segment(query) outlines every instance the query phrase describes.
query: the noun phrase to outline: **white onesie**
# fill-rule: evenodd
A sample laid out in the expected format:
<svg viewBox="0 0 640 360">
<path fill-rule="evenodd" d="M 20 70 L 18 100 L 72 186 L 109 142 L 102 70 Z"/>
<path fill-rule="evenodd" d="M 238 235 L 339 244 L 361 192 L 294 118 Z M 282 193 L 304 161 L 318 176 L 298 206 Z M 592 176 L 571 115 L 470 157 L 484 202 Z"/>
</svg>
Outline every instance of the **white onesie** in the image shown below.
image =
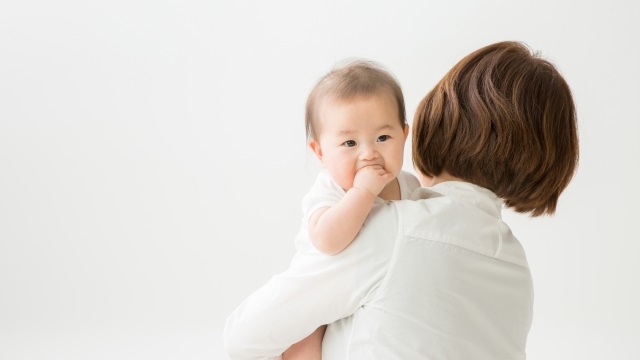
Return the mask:
<svg viewBox="0 0 640 360">
<path fill-rule="evenodd" d="M 322 170 L 318 175 L 314 183 L 307 194 L 303 197 L 302 204 L 303 215 L 300 230 L 295 240 L 295 245 L 298 250 L 306 249 L 308 247 L 313 247 L 308 235 L 308 225 L 309 219 L 314 212 L 320 208 L 334 206 L 344 197 L 346 193 L 333 179 L 326 170 Z M 401 170 L 397 177 L 400 189 L 400 199 L 408 199 L 414 190 L 420 187 L 418 179 L 411 173 Z M 377 196 L 375 202 L 383 202 L 385 201 Z"/>
</svg>

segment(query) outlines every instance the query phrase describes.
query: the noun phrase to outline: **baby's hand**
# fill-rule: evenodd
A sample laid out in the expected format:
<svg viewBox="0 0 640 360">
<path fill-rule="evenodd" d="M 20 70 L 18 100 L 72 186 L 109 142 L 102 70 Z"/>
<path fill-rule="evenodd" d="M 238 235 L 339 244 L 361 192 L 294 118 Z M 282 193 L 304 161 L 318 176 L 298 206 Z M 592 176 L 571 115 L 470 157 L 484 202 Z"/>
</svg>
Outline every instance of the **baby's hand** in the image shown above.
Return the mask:
<svg viewBox="0 0 640 360">
<path fill-rule="evenodd" d="M 384 188 L 394 177 L 391 173 L 387 172 L 381 165 L 372 165 L 370 166 L 366 166 L 358 170 L 354 178 L 353 187 L 363 189 L 370 192 L 377 197 Z"/>
</svg>

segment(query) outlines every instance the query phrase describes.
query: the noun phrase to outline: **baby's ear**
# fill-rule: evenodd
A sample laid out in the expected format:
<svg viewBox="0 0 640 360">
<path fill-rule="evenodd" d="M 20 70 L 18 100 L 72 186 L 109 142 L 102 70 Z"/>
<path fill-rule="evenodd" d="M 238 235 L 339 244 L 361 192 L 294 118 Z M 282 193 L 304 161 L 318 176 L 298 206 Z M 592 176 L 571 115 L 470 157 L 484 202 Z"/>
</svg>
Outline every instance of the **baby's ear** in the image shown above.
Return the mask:
<svg viewBox="0 0 640 360">
<path fill-rule="evenodd" d="M 316 156 L 321 163 L 323 158 L 322 151 L 320 144 L 313 138 L 309 140 L 309 146 Z"/>
</svg>

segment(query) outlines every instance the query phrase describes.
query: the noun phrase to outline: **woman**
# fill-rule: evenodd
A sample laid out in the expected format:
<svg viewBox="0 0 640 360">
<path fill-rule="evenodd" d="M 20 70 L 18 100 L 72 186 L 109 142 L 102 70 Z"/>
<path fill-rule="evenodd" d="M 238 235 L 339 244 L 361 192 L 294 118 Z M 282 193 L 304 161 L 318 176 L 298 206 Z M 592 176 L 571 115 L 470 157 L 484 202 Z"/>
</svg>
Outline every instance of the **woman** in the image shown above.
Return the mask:
<svg viewBox="0 0 640 360">
<path fill-rule="evenodd" d="M 524 359 L 527 336 L 531 325 L 533 298 L 532 282 L 523 248 L 500 217 L 503 205 L 533 216 L 554 213 L 560 195 L 572 178 L 578 161 L 577 128 L 574 105 L 569 87 L 553 65 L 531 53 L 525 45 L 515 42 L 500 42 L 480 49 L 462 58 L 426 96 L 419 105 L 413 121 L 413 161 L 423 187 L 415 191 L 411 200 L 393 201 L 375 205 L 356 239 L 338 255 L 328 256 L 312 250 L 300 251 L 294 257 L 288 270 L 274 277 L 242 303 L 228 318 L 225 330 L 225 346 L 232 359 L 274 359 L 296 355 L 297 349 L 286 350 L 324 324 L 329 324 L 322 345 L 322 357 L 329 359 Z"/>
</svg>

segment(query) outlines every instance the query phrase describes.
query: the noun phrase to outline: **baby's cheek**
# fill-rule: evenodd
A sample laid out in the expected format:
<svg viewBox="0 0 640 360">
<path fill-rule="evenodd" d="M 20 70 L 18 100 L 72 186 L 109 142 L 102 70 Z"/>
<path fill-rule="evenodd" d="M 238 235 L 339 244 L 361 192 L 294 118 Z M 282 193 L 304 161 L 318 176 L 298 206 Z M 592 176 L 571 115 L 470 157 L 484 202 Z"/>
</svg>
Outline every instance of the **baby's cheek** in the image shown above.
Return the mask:
<svg viewBox="0 0 640 360">
<path fill-rule="evenodd" d="M 352 187 L 353 187 L 354 178 L 355 176 L 355 172 L 345 171 L 344 170 L 334 174 L 334 178 L 340 187 L 342 188 L 346 191 Z"/>
<path fill-rule="evenodd" d="M 353 186 L 355 178 L 355 172 L 353 173 L 347 174 L 347 175 L 344 179 L 344 184 L 343 188 L 349 189 Z"/>
<path fill-rule="evenodd" d="M 402 153 L 401 153 L 397 155 L 397 157 L 393 160 L 395 160 L 393 164 L 392 163 L 393 171 L 394 175 L 396 175 L 401 171 L 403 164 L 403 158 L 404 154 Z"/>
</svg>

